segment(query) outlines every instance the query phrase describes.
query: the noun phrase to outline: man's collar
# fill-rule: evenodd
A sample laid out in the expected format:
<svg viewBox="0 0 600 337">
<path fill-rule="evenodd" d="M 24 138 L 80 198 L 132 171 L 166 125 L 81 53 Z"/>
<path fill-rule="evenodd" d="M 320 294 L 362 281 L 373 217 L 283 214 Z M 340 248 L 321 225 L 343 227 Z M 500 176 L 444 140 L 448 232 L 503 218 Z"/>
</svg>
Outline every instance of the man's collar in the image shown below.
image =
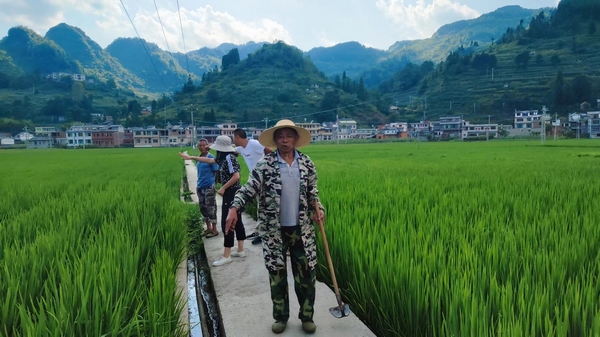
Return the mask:
<svg viewBox="0 0 600 337">
<path fill-rule="evenodd" d="M 277 150 L 275 151 L 277 155 L 278 161 L 282 163 L 286 163 L 280 155 L 279 151 Z M 299 156 L 298 150 L 294 149 L 294 161 L 298 160 Z"/>
</svg>

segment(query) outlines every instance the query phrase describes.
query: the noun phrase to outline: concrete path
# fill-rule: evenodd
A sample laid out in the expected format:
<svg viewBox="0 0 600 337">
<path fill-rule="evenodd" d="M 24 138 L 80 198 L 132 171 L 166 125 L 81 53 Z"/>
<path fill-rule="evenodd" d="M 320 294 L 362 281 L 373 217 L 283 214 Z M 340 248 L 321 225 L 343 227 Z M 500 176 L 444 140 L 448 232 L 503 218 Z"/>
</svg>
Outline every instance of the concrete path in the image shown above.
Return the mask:
<svg viewBox="0 0 600 337">
<path fill-rule="evenodd" d="M 290 319 L 284 333 L 277 335 L 271 332 L 271 325 L 274 321 L 272 317 L 272 305 L 267 271 L 264 264 L 261 245 L 252 245 L 250 240 L 244 241 L 247 258 L 234 258 L 232 263 L 219 267 L 212 267 L 212 263 L 223 255 L 223 235 L 221 231 L 218 236 L 204 240 L 207 259 L 211 266 L 211 273 L 222 316 L 226 337 L 301 336 L 364 337 L 375 336 L 354 314 L 340 319 L 333 317 L 329 312 L 329 308 L 337 305 L 334 292 L 329 289 L 324 283 L 317 282 L 314 321 L 317 327 L 316 333 L 309 335 L 301 330 L 301 322 L 297 317 L 299 306 L 293 287 L 293 279 L 290 265 L 288 262 L 288 285 L 290 292 Z M 193 161 L 185 161 L 188 183 L 193 193 L 192 197 L 196 204 L 198 200 L 195 194 L 195 189 L 197 178 L 197 171 Z M 248 215 L 244 214 L 243 221 L 247 235 L 254 231 L 256 224 Z M 218 208 L 217 213 L 220 227 L 221 205 L 221 197 L 217 195 Z M 237 249 L 237 242 L 233 250 Z"/>
</svg>

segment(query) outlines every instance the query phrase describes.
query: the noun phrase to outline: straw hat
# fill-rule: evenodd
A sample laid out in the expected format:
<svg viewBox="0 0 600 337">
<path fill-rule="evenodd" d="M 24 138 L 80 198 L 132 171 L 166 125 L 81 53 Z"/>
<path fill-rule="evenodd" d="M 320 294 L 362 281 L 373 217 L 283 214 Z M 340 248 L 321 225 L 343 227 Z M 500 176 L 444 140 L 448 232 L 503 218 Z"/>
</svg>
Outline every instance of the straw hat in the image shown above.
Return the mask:
<svg viewBox="0 0 600 337">
<path fill-rule="evenodd" d="M 275 148 L 277 147 L 274 140 L 274 133 L 278 130 L 284 128 L 290 128 L 296 130 L 299 136 L 299 138 L 295 145 L 295 148 L 299 148 L 303 147 L 307 145 L 311 142 L 312 138 L 310 133 L 307 129 L 300 127 L 296 126 L 291 120 L 285 119 L 277 122 L 275 126 L 268 129 L 261 133 L 258 139 L 259 143 L 264 146 L 270 148 Z"/>
<path fill-rule="evenodd" d="M 210 145 L 210 149 L 213 149 L 217 151 L 224 152 L 236 152 L 234 147 L 230 144 L 232 144 L 231 138 L 229 136 L 221 135 L 216 138 L 214 144 Z"/>
</svg>

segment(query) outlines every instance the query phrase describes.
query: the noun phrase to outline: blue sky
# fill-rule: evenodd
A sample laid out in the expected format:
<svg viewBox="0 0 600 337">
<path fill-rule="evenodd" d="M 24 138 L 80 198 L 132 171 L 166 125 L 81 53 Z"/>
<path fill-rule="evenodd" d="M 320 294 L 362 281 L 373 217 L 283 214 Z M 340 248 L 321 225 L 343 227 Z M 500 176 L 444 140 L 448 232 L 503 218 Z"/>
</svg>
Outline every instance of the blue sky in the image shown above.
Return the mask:
<svg viewBox="0 0 600 337">
<path fill-rule="evenodd" d="M 184 39 L 181 32 L 177 0 L 121 0 L 132 18 L 140 36 L 166 50 L 168 45 L 172 52 L 185 50 L 189 51 L 205 47 L 214 47 L 225 42 L 241 44 L 251 41 L 267 41 L 282 40 L 305 51 L 318 46 L 329 46 L 348 41 L 357 41 L 366 46 L 385 50 L 396 41 L 428 38 L 442 25 L 463 19 L 470 19 L 507 5 L 518 5 L 527 8 L 556 7 L 559 0 L 340 0 L 225 0 L 215 1 L 193 0 L 179 0 Z M 24 25 L 44 35 L 49 28 L 62 22 L 81 28 L 104 48 L 118 37 L 133 37 L 137 36 L 119 0 L 0 0 L 0 36 L 6 36 L 8 29 L 17 25 Z M 164 35 L 159 22 L 159 15 L 165 30 Z"/>
</svg>

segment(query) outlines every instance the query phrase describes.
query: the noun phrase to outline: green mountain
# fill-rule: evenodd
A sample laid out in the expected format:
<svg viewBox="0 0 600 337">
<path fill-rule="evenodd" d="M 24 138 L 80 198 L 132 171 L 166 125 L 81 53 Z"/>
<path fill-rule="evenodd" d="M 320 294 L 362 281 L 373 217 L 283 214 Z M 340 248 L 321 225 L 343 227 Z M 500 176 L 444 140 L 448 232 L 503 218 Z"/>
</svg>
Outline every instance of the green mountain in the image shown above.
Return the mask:
<svg viewBox="0 0 600 337">
<path fill-rule="evenodd" d="M 311 49 L 306 53 L 314 63 L 327 77 L 332 79 L 336 76 L 341 76 L 344 71 L 347 77 L 358 79 L 366 69 L 379 62 L 389 54 L 384 51 L 366 47 L 357 42 L 346 42 L 330 47 L 320 47 Z"/>
<path fill-rule="evenodd" d="M 376 107 L 340 89 L 325 77 L 309 59 L 297 48 L 279 42 L 274 44 L 264 44 L 262 48 L 251 54 L 246 59 L 235 62 L 222 71 L 207 73 L 201 86 L 192 93 L 174 97 L 181 110 L 186 110 L 192 105 L 198 108 L 204 122 L 231 120 L 247 126 L 263 125 L 262 119 L 276 120 L 282 118 L 290 118 L 296 121 L 330 121 L 336 119 L 336 107 L 340 118 L 352 117 L 362 124 L 376 124 L 386 120 L 386 116 L 378 112 Z"/>
<path fill-rule="evenodd" d="M 144 89 L 149 92 L 168 92 L 180 87 L 186 82 L 188 73 L 173 56 L 167 52 L 160 49 L 157 45 L 138 38 L 118 38 L 106 47 L 106 51 L 112 56 L 120 62 L 122 66 L 136 76 L 143 80 Z M 192 79 L 196 79 L 196 76 L 192 75 Z"/>
<path fill-rule="evenodd" d="M 514 110 L 541 109 L 544 105 L 550 109 L 550 113 L 562 115 L 579 110 L 581 103 L 588 102 L 591 109 L 600 108 L 596 106 L 596 99 L 600 97 L 600 34 L 597 29 L 600 5 L 597 1 L 577 0 L 562 0 L 556 11 L 542 12 L 505 30 L 505 34 L 497 38 L 493 45 L 457 49 L 436 64 L 410 65 L 379 86 L 380 91 L 384 94 L 393 93 L 401 109 L 397 119 L 415 121 L 421 119 L 424 113 L 428 119 L 451 115 L 461 115 L 474 122 L 486 122 L 489 114 L 492 120 L 511 125 Z"/>
<path fill-rule="evenodd" d="M 349 42 L 326 48 L 322 47 L 312 49 L 306 53 L 320 70 L 324 72 L 327 77 L 332 78 L 339 76 L 344 72 L 353 79 L 357 80 L 362 77 L 367 88 L 375 88 L 384 81 L 390 79 L 393 74 L 401 70 L 409 63 L 421 63 L 427 60 L 438 62 L 444 60 L 447 55 L 462 45 L 467 48 L 477 45 L 489 44 L 492 39 L 496 40 L 501 37 L 508 27 L 514 27 L 522 20 L 528 20 L 539 13 L 542 9 L 525 9 L 519 6 L 506 6 L 472 20 L 464 20 L 442 26 L 435 32 L 431 38 L 396 42 L 386 51 L 366 47 L 354 42 Z"/>
<path fill-rule="evenodd" d="M 84 69 L 86 76 L 91 76 L 96 77 L 105 81 L 111 78 L 118 80 L 123 87 L 142 89 L 145 82 L 127 70 L 111 55 L 85 34 L 81 29 L 62 23 L 53 27 L 46 33 L 45 38 L 54 42 L 64 50 L 68 58 L 79 62 Z"/>
<path fill-rule="evenodd" d="M 198 50 L 188 52 L 187 54 L 181 53 L 174 53 L 173 56 L 183 68 L 187 69 L 188 63 L 190 72 L 197 76 L 199 78 L 201 78 L 203 74 L 212 70 L 216 67 L 220 67 L 221 63 L 221 58 L 234 48 L 238 48 L 240 58 L 243 59 L 248 55 L 261 48 L 264 43 L 256 43 L 251 41 L 242 45 L 237 45 L 229 43 L 225 43 L 220 45 L 215 48 L 210 48 L 204 47 Z"/>
<path fill-rule="evenodd" d="M 13 64 L 22 70 L 29 73 L 37 71 L 43 74 L 55 72 L 80 72 L 81 68 L 78 64 L 70 60 L 67 56 L 64 50 L 51 40 L 44 38 L 32 30 L 22 26 L 10 28 L 7 36 L 0 40 L 0 50 L 4 50 L 8 56 L 12 59 Z"/>
</svg>

